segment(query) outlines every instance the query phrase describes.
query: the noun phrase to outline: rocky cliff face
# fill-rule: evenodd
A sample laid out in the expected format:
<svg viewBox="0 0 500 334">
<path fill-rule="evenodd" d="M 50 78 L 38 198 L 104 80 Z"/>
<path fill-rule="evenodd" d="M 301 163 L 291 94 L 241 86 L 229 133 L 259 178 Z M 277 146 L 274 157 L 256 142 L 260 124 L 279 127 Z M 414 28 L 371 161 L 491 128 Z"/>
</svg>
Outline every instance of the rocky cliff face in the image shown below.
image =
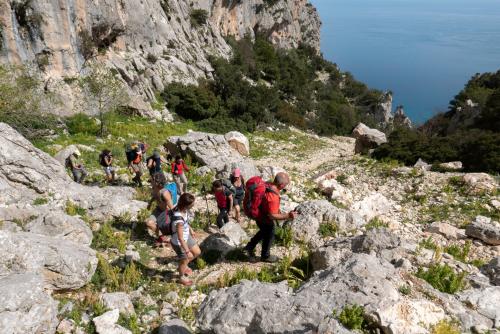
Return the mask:
<svg viewBox="0 0 500 334">
<path fill-rule="evenodd" d="M 264 34 L 279 47 L 288 48 L 295 47 L 301 42 L 309 44 L 319 50 L 319 32 L 320 22 L 316 9 L 305 0 L 296 1 L 288 0 L 271 1 L 255 0 L 250 1 L 204 0 L 187 1 L 175 0 L 149 0 L 139 1 L 105 0 L 101 1 L 81 0 L 14 0 L 0 3 L 0 20 L 2 39 L 0 62 L 7 64 L 30 64 L 43 76 L 47 89 L 64 96 L 64 104 L 56 112 L 62 114 L 72 113 L 78 92 L 71 79 L 81 74 L 86 62 L 95 59 L 114 68 L 122 79 L 132 97 L 130 107 L 150 116 L 161 117 L 160 113 L 152 110 L 149 102 L 155 100 L 155 92 L 163 90 L 166 83 L 177 81 L 193 84 L 199 78 L 210 77 L 212 69 L 207 59 L 211 55 L 229 58 L 231 50 L 223 37 L 232 36 L 238 39 L 247 35 Z"/>
</svg>

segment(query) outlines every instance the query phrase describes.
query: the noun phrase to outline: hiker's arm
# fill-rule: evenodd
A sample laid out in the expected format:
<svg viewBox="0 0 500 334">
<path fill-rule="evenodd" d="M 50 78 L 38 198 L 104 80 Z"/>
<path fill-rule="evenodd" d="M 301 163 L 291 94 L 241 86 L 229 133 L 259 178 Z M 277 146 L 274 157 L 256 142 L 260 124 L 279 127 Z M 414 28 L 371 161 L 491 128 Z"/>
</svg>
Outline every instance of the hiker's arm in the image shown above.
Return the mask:
<svg viewBox="0 0 500 334">
<path fill-rule="evenodd" d="M 185 160 L 182 161 L 183 167 L 186 171 L 189 171 L 189 169 L 185 162 L 183 161 Z"/>
<path fill-rule="evenodd" d="M 285 220 L 292 219 L 292 220 L 296 217 L 297 213 L 298 212 L 292 211 L 285 213 L 269 213 L 268 216 L 271 220 Z"/>
<path fill-rule="evenodd" d="M 172 197 L 169 191 L 164 191 L 163 194 L 163 198 L 165 202 L 168 209 L 173 209 L 175 207 L 172 200 Z"/>
<path fill-rule="evenodd" d="M 229 200 L 229 212 L 232 212 L 233 208 L 233 202 L 234 204 L 233 195 L 231 194 L 228 196 Z"/>
<path fill-rule="evenodd" d="M 190 225 L 189 227 L 190 233 L 193 238 L 197 237 L 196 236 L 195 232 L 194 231 L 191 227 Z"/>
<path fill-rule="evenodd" d="M 181 224 L 177 224 L 177 231 L 178 237 L 181 247 L 189 257 L 189 255 L 188 255 L 190 252 L 189 248 L 186 242 L 183 237 L 183 225 Z"/>
<path fill-rule="evenodd" d="M 175 163 L 172 163 L 171 166 L 171 170 L 172 174 L 174 174 L 175 168 Z"/>
</svg>

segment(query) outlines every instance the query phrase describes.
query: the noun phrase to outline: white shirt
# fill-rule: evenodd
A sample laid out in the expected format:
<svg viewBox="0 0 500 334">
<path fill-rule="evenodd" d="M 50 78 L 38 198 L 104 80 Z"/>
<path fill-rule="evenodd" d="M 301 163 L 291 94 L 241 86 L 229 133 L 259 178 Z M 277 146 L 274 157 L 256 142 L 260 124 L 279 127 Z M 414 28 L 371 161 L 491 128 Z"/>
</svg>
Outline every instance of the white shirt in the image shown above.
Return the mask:
<svg viewBox="0 0 500 334">
<path fill-rule="evenodd" d="M 179 211 L 175 210 L 173 213 L 174 218 L 173 227 L 172 225 L 173 231 L 173 233 L 171 239 L 171 243 L 177 246 L 181 246 L 178 235 L 177 231 L 179 223 L 180 224 L 182 224 L 183 228 L 183 240 L 186 241 L 189 239 L 190 232 L 189 223 L 189 217 L 188 212 L 183 213 Z"/>
</svg>

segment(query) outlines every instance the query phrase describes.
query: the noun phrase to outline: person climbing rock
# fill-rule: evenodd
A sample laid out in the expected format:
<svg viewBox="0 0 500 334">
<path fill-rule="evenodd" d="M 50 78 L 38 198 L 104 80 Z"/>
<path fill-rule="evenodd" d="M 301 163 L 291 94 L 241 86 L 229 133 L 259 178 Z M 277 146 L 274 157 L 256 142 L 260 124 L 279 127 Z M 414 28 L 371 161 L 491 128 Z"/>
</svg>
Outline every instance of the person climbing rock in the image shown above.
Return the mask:
<svg viewBox="0 0 500 334">
<path fill-rule="evenodd" d="M 107 183 L 111 183 L 115 181 L 115 169 L 113 166 L 113 156 L 110 150 L 106 149 L 104 150 L 103 150 L 99 156 L 99 160 L 100 164 L 103 168 L 106 178 Z"/>
<path fill-rule="evenodd" d="M 168 183 L 168 182 L 163 173 L 158 173 L 153 176 L 154 181 L 152 183 L 151 198 L 146 209 L 150 210 L 154 202 L 157 204 L 150 217 L 147 218 L 145 223 L 147 227 L 157 238 L 155 241 L 155 246 L 160 247 L 170 242 L 167 237 L 160 232 L 166 228 L 163 224 L 167 221 L 165 215 L 177 205 L 177 189 L 175 183 Z"/>
<path fill-rule="evenodd" d="M 245 212 L 248 210 L 254 212 L 246 214 L 255 218 L 259 230 L 246 246 L 244 249 L 251 260 L 255 260 L 255 255 L 254 250 L 258 243 L 262 241 L 262 245 L 261 260 L 267 262 L 274 262 L 279 261 L 277 257 L 270 254 L 270 250 L 274 239 L 275 231 L 275 220 L 293 220 L 297 215 L 297 211 L 292 211 L 285 213 L 280 213 L 280 191 L 285 190 L 290 181 L 288 174 L 281 172 L 276 175 L 273 183 L 266 183 L 259 177 L 254 177 L 248 180 L 246 187 L 248 193 L 244 200 Z"/>
<path fill-rule="evenodd" d="M 212 185 L 212 190 L 214 194 L 217 204 L 219 212 L 216 221 L 218 227 L 221 228 L 229 222 L 229 217 L 228 213 L 232 211 L 233 203 L 233 194 L 230 189 L 225 186 L 221 180 L 215 180 Z"/>
<path fill-rule="evenodd" d="M 241 176 L 241 172 L 239 168 L 236 168 L 232 173 L 230 177 L 231 184 L 234 191 L 234 201 L 233 205 L 234 211 L 234 217 L 239 224 L 241 221 L 241 209 L 245 194 L 245 186 L 243 177 Z"/>
<path fill-rule="evenodd" d="M 179 154 L 175 158 L 174 162 L 172 162 L 171 169 L 174 179 L 177 185 L 179 194 L 181 194 L 181 195 L 187 191 L 187 186 L 188 182 L 187 178 L 185 174 L 185 171 L 189 171 L 188 167 Z"/>
<path fill-rule="evenodd" d="M 82 183 L 88 174 L 86 170 L 82 164 L 78 161 L 78 159 L 81 155 L 80 151 L 79 150 L 75 150 L 74 152 L 67 157 L 65 163 L 66 167 L 70 169 L 72 173 L 75 182 L 80 183 Z"/>
<path fill-rule="evenodd" d="M 187 277 L 192 274 L 192 270 L 188 266 L 188 264 L 200 255 L 201 251 L 195 240 L 195 235 L 189 224 L 190 222 L 190 216 L 188 211 L 194 206 L 195 198 L 192 194 L 185 193 L 180 196 L 177 206 L 173 211 L 172 224 L 172 232 L 171 243 L 172 247 L 176 253 L 179 261 L 178 271 L 180 276 L 179 282 L 187 287 L 194 283 Z"/>
</svg>

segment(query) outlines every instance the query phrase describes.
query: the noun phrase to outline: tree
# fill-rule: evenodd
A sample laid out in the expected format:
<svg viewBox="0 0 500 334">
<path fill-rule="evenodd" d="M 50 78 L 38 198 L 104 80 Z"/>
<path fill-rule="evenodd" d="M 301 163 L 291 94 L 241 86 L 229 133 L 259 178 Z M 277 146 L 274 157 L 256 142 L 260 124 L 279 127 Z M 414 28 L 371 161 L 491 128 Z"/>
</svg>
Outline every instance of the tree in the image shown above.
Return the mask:
<svg viewBox="0 0 500 334">
<path fill-rule="evenodd" d="M 82 111 L 89 114 L 89 110 L 96 112 L 100 121 L 99 137 L 103 137 L 106 130 L 106 114 L 115 111 L 120 107 L 126 104 L 129 98 L 122 82 L 117 78 L 113 72 L 102 64 L 98 63 L 92 63 L 88 68 L 88 73 L 79 79 L 79 84 L 83 95 L 82 106 Z"/>
</svg>

